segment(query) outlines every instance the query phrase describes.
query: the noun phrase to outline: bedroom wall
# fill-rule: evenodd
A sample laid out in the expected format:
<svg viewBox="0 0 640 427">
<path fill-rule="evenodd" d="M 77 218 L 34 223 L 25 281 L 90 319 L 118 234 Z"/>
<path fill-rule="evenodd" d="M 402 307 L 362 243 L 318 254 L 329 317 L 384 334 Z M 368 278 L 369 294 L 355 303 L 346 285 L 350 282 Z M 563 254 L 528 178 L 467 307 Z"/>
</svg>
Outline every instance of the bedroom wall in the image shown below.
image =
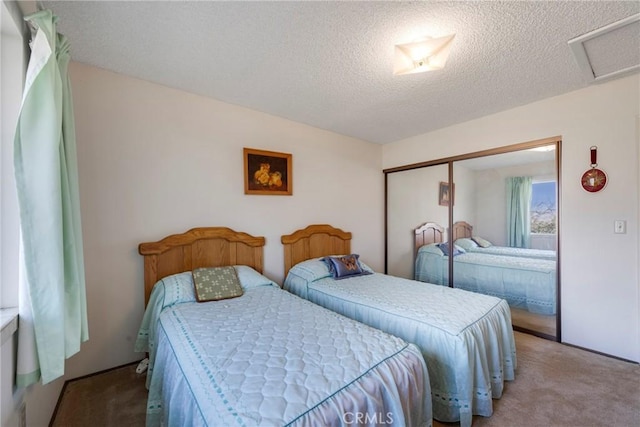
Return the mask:
<svg viewBox="0 0 640 427">
<path fill-rule="evenodd" d="M 74 62 L 70 66 L 76 121 L 90 339 L 68 363 L 68 378 L 75 377 L 141 359 L 143 355 L 132 351 L 143 312 L 143 261 L 136 248 L 140 242 L 151 241 L 198 226 L 224 226 L 267 238 L 264 254 L 265 274 L 281 284 L 283 278 L 283 253 L 280 237 L 312 223 L 328 223 L 353 233 L 352 248 L 375 269 L 383 268 L 383 181 L 380 146 L 265 114 Z M 242 147 L 284 152 L 293 154 L 293 196 L 268 196 L 244 195 Z"/>
<path fill-rule="evenodd" d="M 638 125 L 640 113 L 640 78 L 637 74 L 523 106 L 383 146 L 383 167 L 388 168 L 558 135 L 562 135 L 561 216 L 561 275 L 562 341 L 571 344 L 634 361 L 640 361 L 640 310 L 638 204 L 640 163 Z M 598 167 L 608 172 L 608 184 L 603 191 L 593 194 L 585 192 L 580 186 L 580 177 L 590 167 L 589 148 L 592 144 L 598 146 Z M 614 234 L 614 220 L 627 220 L 627 234 Z"/>
</svg>

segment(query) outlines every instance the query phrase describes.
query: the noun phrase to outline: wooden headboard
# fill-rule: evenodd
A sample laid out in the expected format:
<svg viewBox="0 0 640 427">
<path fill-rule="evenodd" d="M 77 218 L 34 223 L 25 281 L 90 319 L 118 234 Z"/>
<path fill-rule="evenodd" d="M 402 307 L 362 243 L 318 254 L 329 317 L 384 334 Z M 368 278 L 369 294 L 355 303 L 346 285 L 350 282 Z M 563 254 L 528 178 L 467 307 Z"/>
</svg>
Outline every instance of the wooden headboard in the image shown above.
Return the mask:
<svg viewBox="0 0 640 427">
<path fill-rule="evenodd" d="M 453 239 L 454 241 L 460 238 L 471 238 L 472 236 L 473 227 L 468 223 L 464 221 L 458 221 L 453 224 Z"/>
<path fill-rule="evenodd" d="M 263 268 L 263 248 L 265 244 L 265 238 L 252 236 L 246 233 L 235 231 L 225 227 L 204 227 L 192 229 L 184 233 L 171 235 L 156 242 L 148 242 L 139 244 L 139 253 L 144 256 L 145 307 L 148 301 L 151 291 L 155 283 L 166 276 L 192 270 L 196 268 L 236 265 L 248 265 L 262 274 Z"/>
<path fill-rule="evenodd" d="M 415 240 L 415 249 L 416 251 L 421 247 L 428 244 L 435 243 L 440 243 L 446 241 L 447 237 L 445 232 L 445 228 L 435 223 L 431 222 L 427 222 L 414 230 Z"/>
<path fill-rule="evenodd" d="M 350 246 L 352 234 L 325 224 L 312 225 L 288 235 L 282 235 L 281 240 L 284 247 L 285 278 L 290 269 L 298 263 L 309 259 L 331 255 L 351 254 Z"/>
</svg>

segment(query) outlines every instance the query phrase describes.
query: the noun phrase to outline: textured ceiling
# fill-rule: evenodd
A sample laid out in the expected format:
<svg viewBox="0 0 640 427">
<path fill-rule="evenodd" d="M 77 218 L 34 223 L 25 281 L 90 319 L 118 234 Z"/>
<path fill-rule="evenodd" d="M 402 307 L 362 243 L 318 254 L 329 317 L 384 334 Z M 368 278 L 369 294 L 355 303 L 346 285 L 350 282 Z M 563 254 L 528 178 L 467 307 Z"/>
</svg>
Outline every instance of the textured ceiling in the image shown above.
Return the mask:
<svg viewBox="0 0 640 427">
<path fill-rule="evenodd" d="M 621 19 L 640 12 L 640 2 L 572 2 L 308 2 L 153 2 L 147 1 L 125 2 L 43 2 L 44 7 L 52 9 L 59 17 L 59 31 L 70 38 L 74 60 L 286 118 L 379 144 L 395 141 L 580 88 L 587 85 L 566 41 Z M 445 70 L 398 76 L 393 75 L 394 44 L 412 41 L 425 35 L 434 37 L 457 34 Z M 640 34 L 631 34 L 640 50 Z"/>
</svg>

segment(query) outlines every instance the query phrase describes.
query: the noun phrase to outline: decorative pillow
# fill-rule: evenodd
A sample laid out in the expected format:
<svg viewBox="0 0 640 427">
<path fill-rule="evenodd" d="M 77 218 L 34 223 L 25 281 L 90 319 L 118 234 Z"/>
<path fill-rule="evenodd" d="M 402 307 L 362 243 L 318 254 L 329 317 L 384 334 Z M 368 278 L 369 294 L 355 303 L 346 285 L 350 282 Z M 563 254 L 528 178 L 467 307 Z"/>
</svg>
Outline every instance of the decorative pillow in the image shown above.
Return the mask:
<svg viewBox="0 0 640 427">
<path fill-rule="evenodd" d="M 440 249 L 444 255 L 449 255 L 449 244 L 450 243 L 446 242 L 445 243 L 441 243 L 437 245 Z M 453 255 L 454 257 L 461 254 L 465 252 L 463 249 L 454 244 L 453 249 Z"/>
<path fill-rule="evenodd" d="M 469 250 L 474 248 L 478 246 L 478 245 L 475 241 L 470 238 L 460 238 L 455 241 L 455 245 L 465 250 Z"/>
<path fill-rule="evenodd" d="M 492 246 L 492 243 L 486 240 L 481 237 L 477 236 L 473 236 L 472 239 L 481 247 L 486 248 Z"/>
<path fill-rule="evenodd" d="M 358 262 L 359 255 L 355 254 L 346 255 L 328 256 L 321 260 L 326 263 L 333 278 L 340 276 L 344 276 L 348 275 L 347 272 L 352 272 L 352 274 L 359 274 L 362 270 Z M 336 263 L 338 263 L 338 268 L 336 268 Z"/>
<path fill-rule="evenodd" d="M 372 273 L 363 269 L 359 261 L 359 254 L 348 254 L 350 255 L 338 256 L 332 256 L 323 258 L 323 261 L 327 264 L 334 279 L 340 279 L 360 275 L 367 275 Z"/>
<path fill-rule="evenodd" d="M 224 267 L 204 268 L 193 269 L 193 276 L 197 302 L 213 301 L 237 297 L 243 295 L 243 290 L 237 275 L 236 270 L 233 266 L 228 266 Z"/>
<path fill-rule="evenodd" d="M 357 254 L 351 254 L 356 256 L 358 265 L 359 265 L 363 272 L 372 274 L 375 273 L 374 270 L 361 260 L 359 259 L 359 255 Z M 333 274 L 333 265 L 328 259 L 333 257 L 335 258 L 339 258 L 344 256 L 346 255 L 331 255 L 324 258 L 319 259 L 326 264 L 327 264 L 331 273 Z"/>
</svg>

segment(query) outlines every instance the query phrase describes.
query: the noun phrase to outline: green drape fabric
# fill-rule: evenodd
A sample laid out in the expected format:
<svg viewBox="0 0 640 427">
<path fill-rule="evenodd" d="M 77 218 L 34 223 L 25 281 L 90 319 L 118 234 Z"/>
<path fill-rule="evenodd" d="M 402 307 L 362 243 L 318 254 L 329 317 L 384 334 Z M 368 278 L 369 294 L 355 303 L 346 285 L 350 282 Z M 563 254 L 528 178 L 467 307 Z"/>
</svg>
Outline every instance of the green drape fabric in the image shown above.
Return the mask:
<svg viewBox="0 0 640 427">
<path fill-rule="evenodd" d="M 88 339 L 85 284 L 73 108 L 67 68 L 70 59 L 69 44 L 65 37 L 56 33 L 56 17 L 47 9 L 24 18 L 36 31 L 31 43 L 31 51 L 21 110 L 16 132 L 14 151 L 14 161 L 21 225 L 21 290 L 17 385 L 26 386 L 41 379 L 44 384 L 64 375 L 64 360 L 79 351 L 81 343 Z"/>
<path fill-rule="evenodd" d="M 507 242 L 508 246 L 522 248 L 530 248 L 530 214 L 532 194 L 532 177 L 509 177 L 506 181 L 507 227 Z"/>
</svg>

